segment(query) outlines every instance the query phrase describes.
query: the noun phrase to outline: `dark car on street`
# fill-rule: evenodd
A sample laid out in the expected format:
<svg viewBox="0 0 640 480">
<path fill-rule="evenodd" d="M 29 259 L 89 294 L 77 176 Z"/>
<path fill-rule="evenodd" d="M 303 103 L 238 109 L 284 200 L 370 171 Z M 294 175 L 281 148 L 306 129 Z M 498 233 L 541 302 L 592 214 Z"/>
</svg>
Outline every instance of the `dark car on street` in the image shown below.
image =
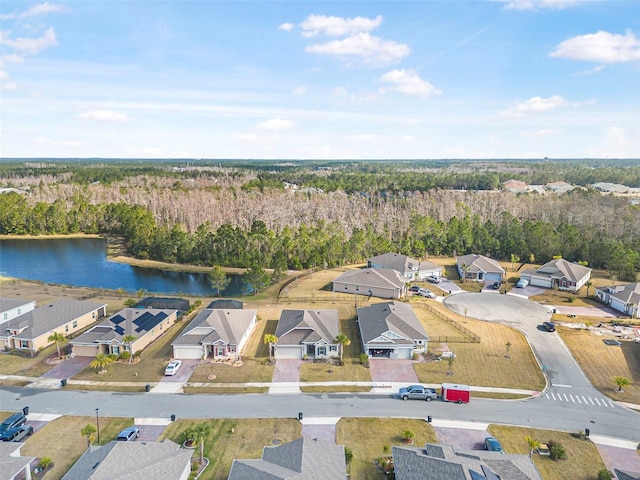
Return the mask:
<svg viewBox="0 0 640 480">
<path fill-rule="evenodd" d="M 546 331 L 550 332 L 554 332 L 555 330 L 555 324 L 552 322 L 548 321 L 543 323 L 543 327 L 544 327 Z"/>
</svg>

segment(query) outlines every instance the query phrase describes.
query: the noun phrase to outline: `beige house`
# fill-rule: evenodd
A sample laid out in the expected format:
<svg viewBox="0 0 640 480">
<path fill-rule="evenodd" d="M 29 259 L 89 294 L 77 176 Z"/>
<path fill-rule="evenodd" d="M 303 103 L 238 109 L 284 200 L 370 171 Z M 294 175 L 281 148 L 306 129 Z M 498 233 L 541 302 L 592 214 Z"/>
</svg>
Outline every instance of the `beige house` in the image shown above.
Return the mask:
<svg viewBox="0 0 640 480">
<path fill-rule="evenodd" d="M 523 270 L 520 278 L 528 280 L 530 285 L 546 288 L 555 288 L 572 292 L 577 292 L 590 278 L 592 269 L 579 264 L 570 262 L 561 258 L 552 260 L 539 267 L 538 269 L 530 268 Z"/>
<path fill-rule="evenodd" d="M 333 341 L 340 333 L 339 326 L 338 313 L 336 309 L 322 309 L 320 310 L 283 310 L 277 325 L 275 335 L 278 339 L 274 354 L 275 358 L 290 358 L 301 359 L 305 357 L 314 358 L 328 358 L 339 355 L 338 345 Z"/>
<path fill-rule="evenodd" d="M 0 325 L 0 344 L 6 349 L 29 350 L 34 353 L 53 343 L 47 339 L 54 333 L 59 333 L 67 337 L 85 328 L 106 315 L 107 304 L 101 305 L 93 302 L 68 299 L 64 299 L 44 305 Z"/>
<path fill-rule="evenodd" d="M 626 284 L 614 285 L 600 288 L 596 288 L 596 298 L 600 301 L 623 313 L 635 318 L 640 318 L 640 282 Z"/>
<path fill-rule="evenodd" d="M 132 354 L 142 350 L 167 331 L 176 321 L 179 310 L 159 309 L 125 308 L 69 342 L 72 346 L 74 355 L 94 357 L 100 353 L 120 355 L 124 351 L 131 351 Z M 130 335 L 136 338 L 130 345 L 122 339 Z"/>
<path fill-rule="evenodd" d="M 460 278 L 468 281 L 493 282 L 502 281 L 505 271 L 498 261 L 482 255 L 473 254 L 457 257 L 457 267 Z"/>
<path fill-rule="evenodd" d="M 385 268 L 394 270 L 398 272 L 408 281 L 424 281 L 429 277 L 440 277 L 443 271 L 442 267 L 429 261 L 419 261 L 405 255 L 394 253 L 386 253 L 381 255 L 367 259 L 367 267 L 372 268 Z"/>
<path fill-rule="evenodd" d="M 366 269 L 353 270 L 345 272 L 333 280 L 333 292 L 337 292 L 370 296 L 381 298 L 395 299 L 399 299 L 406 294 L 407 288 L 407 280 L 397 271 L 391 269 L 381 268 L 364 268 Z"/>
<path fill-rule="evenodd" d="M 36 303 L 35 301 L 31 301 L 8 298 L 0 298 L 0 324 L 4 323 L 23 314 L 35 309 Z"/>
</svg>

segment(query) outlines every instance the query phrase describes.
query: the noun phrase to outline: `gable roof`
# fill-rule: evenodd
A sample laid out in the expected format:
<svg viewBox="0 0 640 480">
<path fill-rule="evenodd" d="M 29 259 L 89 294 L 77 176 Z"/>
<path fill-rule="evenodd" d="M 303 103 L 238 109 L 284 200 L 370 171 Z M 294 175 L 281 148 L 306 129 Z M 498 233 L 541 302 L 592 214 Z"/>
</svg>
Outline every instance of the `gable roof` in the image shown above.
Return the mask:
<svg viewBox="0 0 640 480">
<path fill-rule="evenodd" d="M 207 307 L 209 309 L 243 309 L 244 307 L 243 302 L 237 300 L 231 299 L 216 299 L 209 303 Z"/>
<path fill-rule="evenodd" d="M 73 344 L 104 343 L 122 343 L 123 336 L 132 335 L 138 339 L 142 337 L 171 315 L 177 315 L 178 310 L 158 309 L 125 308 L 69 342 Z"/>
<path fill-rule="evenodd" d="M 640 472 L 633 472 L 631 471 L 614 468 L 614 473 L 617 479 L 620 480 L 640 480 Z"/>
<path fill-rule="evenodd" d="M 18 299 L 0 297 L 0 312 L 4 312 L 18 308 L 26 305 L 35 304 L 35 301 L 30 301 Z"/>
<path fill-rule="evenodd" d="M 386 288 L 399 289 L 403 288 L 405 284 L 405 280 L 400 276 L 399 272 L 391 269 L 377 268 L 366 268 L 364 269 L 348 271 L 335 278 L 332 282 L 347 283 L 367 287 Z"/>
<path fill-rule="evenodd" d="M 278 337 L 277 345 L 299 345 L 303 343 L 315 343 L 322 340 L 330 344 L 334 344 L 334 340 L 340 333 L 339 327 L 338 314 L 336 309 L 320 309 L 318 310 L 283 310 L 277 325 L 275 336 Z"/>
<path fill-rule="evenodd" d="M 357 308 L 358 323 L 363 343 L 369 345 L 374 343 L 404 345 L 413 345 L 415 339 L 428 339 L 428 336 L 410 305 L 402 302 L 391 301 L 376 304 L 366 307 Z M 377 342 L 380 337 L 385 338 Z"/>
<path fill-rule="evenodd" d="M 193 451 L 188 449 L 181 449 L 176 443 L 166 440 L 162 442 L 123 442 L 113 441 L 103 446 L 93 446 L 88 449 L 84 453 L 63 478 L 63 480 L 110 480 L 116 478 L 120 480 L 134 480 L 142 478 L 169 480 L 179 480 L 187 468 L 189 469 Z"/>
<path fill-rule="evenodd" d="M 473 254 L 457 257 L 457 263 L 459 266 L 466 265 L 465 269 L 469 272 L 476 272 L 483 271 L 489 273 L 499 273 L 504 274 L 505 272 L 501 265 L 497 261 L 482 255 Z"/>
<path fill-rule="evenodd" d="M 0 336 L 5 336 L 9 333 L 5 330 L 23 330 L 15 337 L 25 339 L 35 339 L 56 329 L 80 317 L 102 309 L 106 309 L 106 304 L 99 304 L 92 302 L 69 299 L 63 299 L 37 308 L 19 316 L 2 324 L 2 332 L 0 332 Z"/>
<path fill-rule="evenodd" d="M 627 305 L 632 304 L 640 306 L 640 282 L 627 284 L 610 286 L 598 289 L 606 291 L 612 297 Z"/>
<path fill-rule="evenodd" d="M 228 480 L 337 480 L 346 479 L 346 464 L 343 446 L 336 445 L 317 439 L 307 439 L 303 437 L 276 447 L 264 447 L 261 459 L 255 459 L 243 460 L 235 459 L 232 465 Z"/>
<path fill-rule="evenodd" d="M 21 471 L 22 473 L 34 458 L 35 457 L 29 457 L 21 456 L 20 449 L 24 444 L 23 442 L 4 442 L 0 442 L 0 480 L 11 479 L 15 478 Z"/>
<path fill-rule="evenodd" d="M 395 270 L 405 275 L 415 272 L 430 270 L 441 270 L 441 267 L 429 261 L 419 261 L 405 255 L 391 252 L 380 255 L 367 259 L 368 263 L 379 265 L 385 268 Z"/>
<path fill-rule="evenodd" d="M 221 341 L 228 345 L 238 345 L 256 317 L 258 310 L 228 309 L 204 309 L 192 320 L 179 337 L 175 339 L 172 345 L 202 345 L 203 343 L 210 344 Z"/>
<path fill-rule="evenodd" d="M 503 454 L 499 452 L 479 451 L 464 451 L 456 452 L 452 446 L 439 444 L 427 444 L 424 449 L 393 446 L 393 452 L 395 475 L 396 480 L 471 480 L 492 479 L 496 478 L 514 480 L 543 480 L 529 457 L 525 455 L 519 455 Z"/>
<path fill-rule="evenodd" d="M 560 258 L 552 260 L 539 267 L 536 272 L 539 275 L 545 275 L 555 277 L 559 276 L 567 278 L 574 282 L 579 280 L 592 271 L 592 269 Z"/>
</svg>

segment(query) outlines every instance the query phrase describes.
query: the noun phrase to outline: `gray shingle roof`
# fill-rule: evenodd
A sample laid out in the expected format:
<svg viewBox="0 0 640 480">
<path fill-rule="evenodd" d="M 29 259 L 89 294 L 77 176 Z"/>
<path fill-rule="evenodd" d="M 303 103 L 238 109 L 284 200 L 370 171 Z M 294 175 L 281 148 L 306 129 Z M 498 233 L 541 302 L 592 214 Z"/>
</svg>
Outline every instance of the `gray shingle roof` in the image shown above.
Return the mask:
<svg viewBox="0 0 640 480">
<path fill-rule="evenodd" d="M 193 450 L 181 449 L 176 443 L 166 440 L 162 442 L 121 442 L 113 441 L 103 446 L 93 446 L 86 451 L 63 478 L 63 480 L 133 480 L 144 479 L 179 480 L 186 469 L 189 469 Z"/>
<path fill-rule="evenodd" d="M 473 254 L 457 257 L 457 264 L 461 266 L 466 264 L 466 271 L 473 272 L 483 271 L 489 273 L 498 273 L 505 274 L 504 270 L 497 261 L 482 255 Z"/>
<path fill-rule="evenodd" d="M 606 287 L 599 290 L 606 290 L 609 294 L 609 295 L 626 304 L 640 305 L 640 282 L 628 284 L 619 285 L 615 285 Z"/>
<path fill-rule="evenodd" d="M 36 302 L 34 301 L 28 301 L 21 299 L 6 298 L 0 297 L 0 313 L 3 312 L 31 304 Z"/>
<path fill-rule="evenodd" d="M 307 439 L 303 437 L 291 442 L 275 447 L 264 447 L 261 460 L 234 460 L 228 480 L 338 480 L 346 478 L 346 464 L 343 446 L 334 445 L 318 439 Z"/>
<path fill-rule="evenodd" d="M 15 478 L 16 475 L 24 470 L 27 465 L 34 459 L 33 457 L 17 456 L 12 456 L 25 444 L 21 442 L 0 442 L 0 480 L 7 480 Z"/>
<path fill-rule="evenodd" d="M 228 345 L 238 345 L 244 335 L 257 315 L 257 310 L 231 309 L 205 309 L 200 312 L 189 324 L 184 331 L 171 345 L 201 345 L 204 343 L 209 344 L 221 340 Z"/>
<path fill-rule="evenodd" d="M 430 261 L 419 261 L 405 255 L 394 253 L 387 253 L 367 259 L 368 264 L 375 264 L 385 268 L 395 270 L 405 275 L 414 272 L 430 270 L 439 270 L 442 268 Z"/>
<path fill-rule="evenodd" d="M 537 270 L 537 275 L 545 275 L 555 277 L 565 277 L 575 282 L 579 280 L 592 271 L 592 269 L 575 263 L 569 262 L 566 260 L 561 258 L 552 260 L 539 267 Z"/>
<path fill-rule="evenodd" d="M 348 271 L 335 278 L 332 282 L 345 283 L 367 287 L 389 288 L 396 289 L 401 288 L 405 285 L 405 281 L 396 270 L 380 268 L 366 268 L 358 270 Z"/>
<path fill-rule="evenodd" d="M 99 304 L 92 302 L 69 299 L 63 299 L 55 302 L 44 305 L 2 324 L 2 331 L 0 335 L 7 335 L 6 330 L 22 330 L 21 334 L 16 334 L 16 338 L 27 339 L 35 339 L 56 329 L 82 316 L 101 309 L 106 309 L 106 304 Z"/>
<path fill-rule="evenodd" d="M 388 336 L 388 341 L 383 343 L 386 345 L 406 345 L 413 344 L 415 339 L 428 339 L 429 338 L 422 325 L 410 305 L 401 302 L 392 301 L 388 302 L 379 303 L 366 307 L 357 308 L 358 322 L 363 343 L 371 345 L 374 340 L 387 332 L 393 332 L 402 338 L 394 338 L 394 336 Z"/>
<path fill-rule="evenodd" d="M 318 310 L 283 310 L 279 319 L 275 334 L 278 339 L 278 345 L 299 345 L 302 343 L 314 343 L 321 340 L 333 345 L 335 339 L 340 333 L 337 309 L 320 309 Z"/>
</svg>

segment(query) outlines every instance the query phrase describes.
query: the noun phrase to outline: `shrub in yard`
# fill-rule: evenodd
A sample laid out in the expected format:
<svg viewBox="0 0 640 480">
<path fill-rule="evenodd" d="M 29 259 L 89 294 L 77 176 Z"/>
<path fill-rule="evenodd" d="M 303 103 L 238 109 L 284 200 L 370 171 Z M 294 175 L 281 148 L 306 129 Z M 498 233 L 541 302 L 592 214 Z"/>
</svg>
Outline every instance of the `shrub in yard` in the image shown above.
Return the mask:
<svg viewBox="0 0 640 480">
<path fill-rule="evenodd" d="M 575 298 L 574 296 L 571 296 L 567 297 L 567 302 L 570 303 L 571 303 L 575 302 Z"/>
<path fill-rule="evenodd" d="M 344 448 L 345 456 L 345 460 L 348 465 L 352 460 L 353 458 L 353 452 L 350 448 L 345 446 Z"/>
<path fill-rule="evenodd" d="M 602 470 L 598 471 L 597 478 L 599 480 L 612 480 L 613 478 L 613 473 L 606 469 L 600 469 Z"/>
<path fill-rule="evenodd" d="M 566 450 L 560 443 L 553 440 L 549 440 L 548 445 L 551 459 L 555 460 L 566 459 L 567 457 Z"/>
<path fill-rule="evenodd" d="M 52 466 L 53 464 L 53 460 L 49 457 L 42 457 L 39 462 L 38 464 L 38 468 L 45 470 Z"/>
<path fill-rule="evenodd" d="M 127 360 L 131 357 L 131 353 L 128 351 L 124 351 L 119 355 L 119 359 L 126 360 Z"/>
<path fill-rule="evenodd" d="M 359 360 L 362 365 L 366 365 L 368 361 L 369 357 L 366 353 L 361 353 L 359 356 Z"/>
</svg>

